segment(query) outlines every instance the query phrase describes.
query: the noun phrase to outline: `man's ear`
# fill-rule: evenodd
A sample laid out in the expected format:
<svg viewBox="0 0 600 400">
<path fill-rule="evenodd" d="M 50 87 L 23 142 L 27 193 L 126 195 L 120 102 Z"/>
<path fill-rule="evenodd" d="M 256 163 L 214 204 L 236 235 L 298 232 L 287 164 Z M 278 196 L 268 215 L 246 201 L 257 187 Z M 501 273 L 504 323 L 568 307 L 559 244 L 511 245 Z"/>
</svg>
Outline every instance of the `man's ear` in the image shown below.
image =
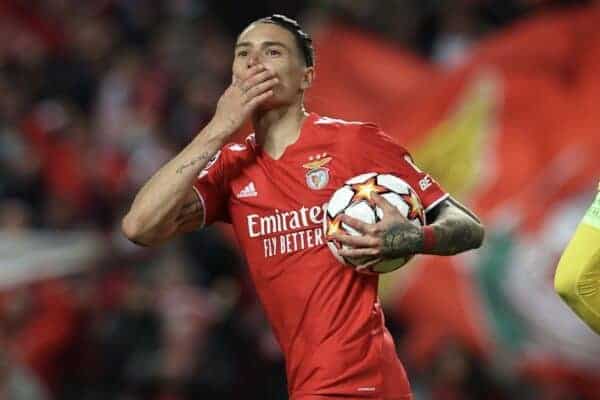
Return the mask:
<svg viewBox="0 0 600 400">
<path fill-rule="evenodd" d="M 305 90 L 311 87 L 315 77 L 315 71 L 314 67 L 307 67 L 305 69 L 301 85 L 301 90 Z"/>
</svg>

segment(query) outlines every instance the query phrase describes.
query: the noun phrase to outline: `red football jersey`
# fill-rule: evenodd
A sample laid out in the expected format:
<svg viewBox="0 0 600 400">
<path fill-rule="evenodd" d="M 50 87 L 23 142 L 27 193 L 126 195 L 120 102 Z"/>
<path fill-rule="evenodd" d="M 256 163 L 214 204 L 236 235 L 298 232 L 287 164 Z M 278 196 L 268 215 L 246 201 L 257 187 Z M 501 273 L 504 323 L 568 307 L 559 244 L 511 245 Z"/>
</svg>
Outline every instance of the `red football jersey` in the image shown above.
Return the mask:
<svg viewBox="0 0 600 400">
<path fill-rule="evenodd" d="M 307 396 L 337 395 L 352 398 L 410 399 L 410 389 L 405 372 L 397 357 L 392 339 L 384 324 L 384 317 L 377 298 L 378 277 L 361 274 L 338 262 L 327 247 L 323 232 L 324 204 L 347 179 L 366 172 L 393 173 L 407 181 L 419 195 L 426 209 L 430 209 L 448 196 L 432 178 L 415 167 L 406 151 L 374 125 L 327 118 L 312 113 L 305 119 L 298 140 L 288 147 L 279 159 L 273 159 L 257 145 L 252 134 L 244 142 L 226 145 L 203 170 L 194 186 L 205 208 L 205 225 L 220 221 L 231 222 L 245 255 L 255 287 L 286 359 L 286 368 L 290 397 L 295 400 Z"/>
</svg>

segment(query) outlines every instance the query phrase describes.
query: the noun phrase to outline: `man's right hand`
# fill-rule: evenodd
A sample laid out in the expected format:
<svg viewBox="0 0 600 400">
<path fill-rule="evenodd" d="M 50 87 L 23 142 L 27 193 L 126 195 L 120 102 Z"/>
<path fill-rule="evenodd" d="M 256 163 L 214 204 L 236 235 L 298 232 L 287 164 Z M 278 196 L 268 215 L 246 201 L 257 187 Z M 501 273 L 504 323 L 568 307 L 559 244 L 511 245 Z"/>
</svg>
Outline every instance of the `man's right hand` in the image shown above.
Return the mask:
<svg viewBox="0 0 600 400">
<path fill-rule="evenodd" d="M 233 77 L 231 85 L 227 89 L 218 101 L 216 112 L 212 122 L 217 125 L 223 128 L 230 133 L 237 131 L 251 115 L 254 110 L 262 103 L 268 99 L 273 95 L 273 89 L 279 82 L 278 78 L 261 64 L 258 64 L 248 69 L 246 76 L 242 78 Z"/>
</svg>

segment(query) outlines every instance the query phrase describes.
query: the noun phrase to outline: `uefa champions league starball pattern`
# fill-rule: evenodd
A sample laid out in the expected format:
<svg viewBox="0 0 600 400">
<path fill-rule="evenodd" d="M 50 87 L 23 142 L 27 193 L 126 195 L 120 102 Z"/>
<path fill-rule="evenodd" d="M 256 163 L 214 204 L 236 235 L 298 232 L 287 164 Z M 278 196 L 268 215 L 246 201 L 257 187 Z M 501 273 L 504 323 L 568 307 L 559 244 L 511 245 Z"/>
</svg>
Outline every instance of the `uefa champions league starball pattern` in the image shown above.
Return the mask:
<svg viewBox="0 0 600 400">
<path fill-rule="evenodd" d="M 335 233 L 339 232 L 355 236 L 362 234 L 341 221 L 341 215 L 346 215 L 370 224 L 379 222 L 383 216 L 383 211 L 375 205 L 371 197 L 372 193 L 377 193 L 394 206 L 412 223 L 417 226 L 425 226 L 425 212 L 418 195 L 406 181 L 392 174 L 365 173 L 349 179 L 342 187 L 335 191 L 326 206 L 326 215 L 324 219 L 324 229 L 326 234 L 328 247 L 339 261 L 345 264 L 356 268 L 358 272 L 374 274 L 387 273 L 399 268 L 408 262 L 412 256 L 388 260 L 384 260 L 377 262 L 375 257 L 368 257 L 352 258 L 339 256 L 338 249 L 349 247 L 330 237 Z"/>
</svg>

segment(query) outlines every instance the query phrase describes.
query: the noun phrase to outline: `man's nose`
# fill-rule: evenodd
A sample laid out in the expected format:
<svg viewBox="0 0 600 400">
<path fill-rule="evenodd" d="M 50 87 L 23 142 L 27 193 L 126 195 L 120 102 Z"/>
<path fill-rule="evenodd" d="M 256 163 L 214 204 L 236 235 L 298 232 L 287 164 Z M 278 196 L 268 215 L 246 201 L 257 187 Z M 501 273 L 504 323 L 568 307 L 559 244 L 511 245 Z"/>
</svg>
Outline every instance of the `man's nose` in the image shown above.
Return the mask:
<svg viewBox="0 0 600 400">
<path fill-rule="evenodd" d="M 247 59 L 247 68 L 250 68 L 256 65 L 260 62 L 258 55 L 256 53 L 252 53 Z"/>
</svg>

